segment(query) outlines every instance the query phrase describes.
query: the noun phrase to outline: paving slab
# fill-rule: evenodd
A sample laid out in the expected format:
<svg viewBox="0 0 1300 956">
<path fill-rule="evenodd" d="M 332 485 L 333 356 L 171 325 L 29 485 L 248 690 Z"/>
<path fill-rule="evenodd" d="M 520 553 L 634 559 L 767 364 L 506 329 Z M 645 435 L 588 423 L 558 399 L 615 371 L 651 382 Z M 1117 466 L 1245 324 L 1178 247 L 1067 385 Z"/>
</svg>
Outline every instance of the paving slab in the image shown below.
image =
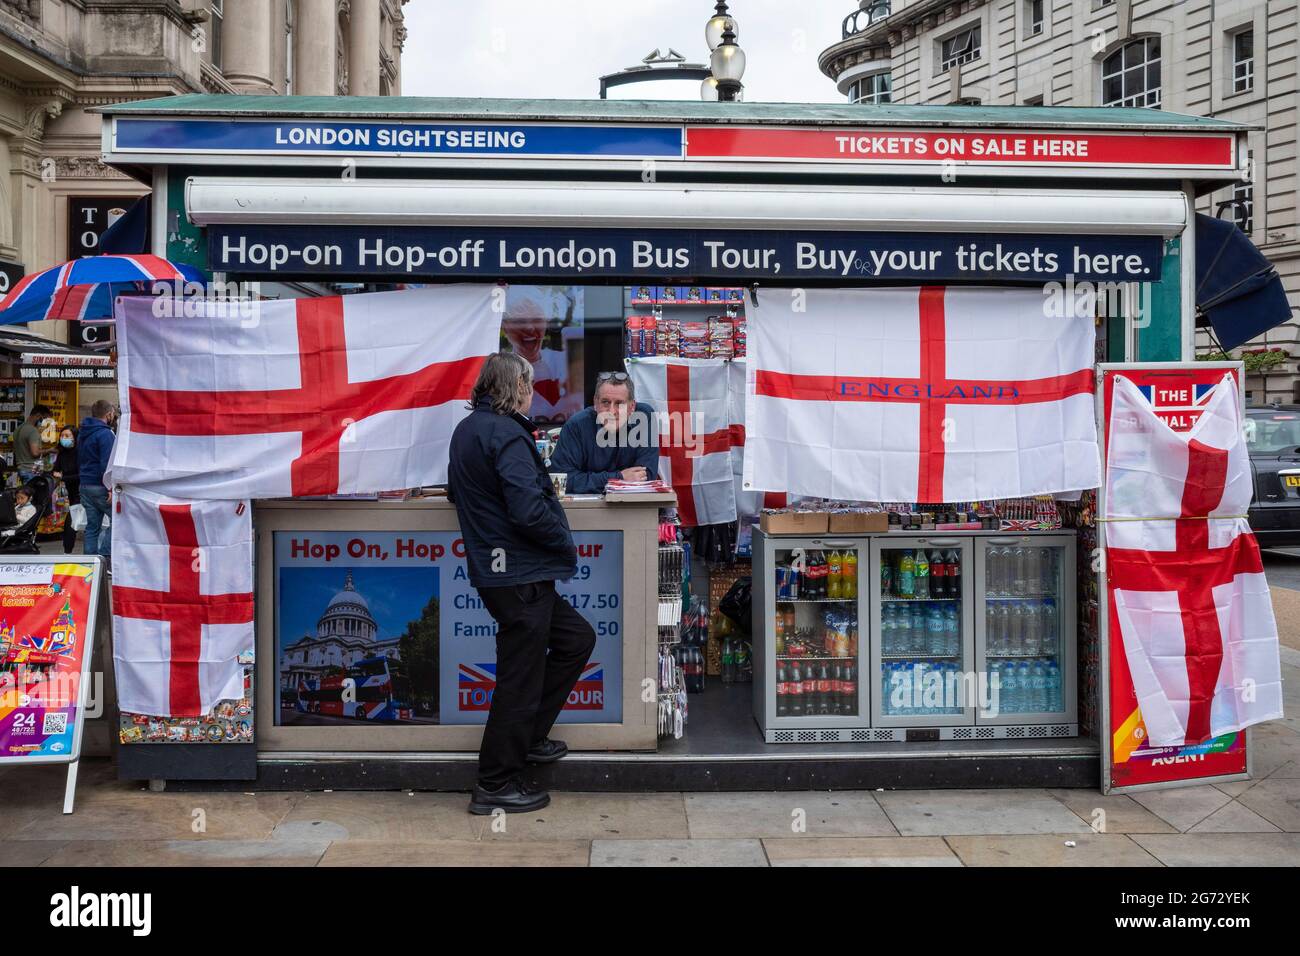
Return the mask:
<svg viewBox="0 0 1300 956">
<path fill-rule="evenodd" d="M 1096 867 L 1100 866 L 1157 867 L 1162 865 L 1125 833 L 1089 833 L 1083 834 L 982 835 L 949 836 L 945 840 L 965 866 Z"/>
<path fill-rule="evenodd" d="M 684 798 L 690 837 L 695 838 L 806 838 L 837 836 L 897 836 L 897 831 L 870 791 L 741 793 L 686 793 Z"/>
<path fill-rule="evenodd" d="M 1243 833 L 1252 832 L 1280 832 L 1280 828 L 1270 822 L 1238 801 L 1234 800 L 1213 813 L 1187 831 L 1192 833 L 1209 832 Z"/>
<path fill-rule="evenodd" d="M 690 836 L 682 793 L 632 793 L 552 792 L 552 804 L 537 813 L 473 817 L 477 838 L 484 841 L 539 840 L 544 841 L 634 839 L 646 840 L 686 838 Z"/>
<path fill-rule="evenodd" d="M 591 847 L 591 866 L 667 867 L 672 866 L 717 867 L 760 867 L 768 865 L 762 842 L 756 839 L 656 840 L 621 839 L 617 840 L 593 840 Z"/>
<path fill-rule="evenodd" d="M 1 869 L 38 866 L 66 845 L 69 841 L 23 840 L 0 840 L 0 865 Z"/>
<path fill-rule="evenodd" d="M 1250 736 L 1251 765 L 1254 776 L 1258 778 L 1268 777 L 1285 765 L 1294 762 L 1300 761 L 1300 734 L 1275 721 L 1252 728 Z"/>
<path fill-rule="evenodd" d="M 453 867 L 502 866 L 585 867 L 589 863 L 590 841 L 519 842 L 439 841 L 411 844 L 355 839 L 331 844 L 318 864 L 323 867 Z"/>
<path fill-rule="evenodd" d="M 70 841 L 43 862 L 43 866 L 69 866 L 182 867 L 314 866 L 326 851 L 329 842 L 212 839 L 204 840 L 114 840 Z"/>
<path fill-rule="evenodd" d="M 1262 781 L 1238 798 L 1238 802 L 1281 829 L 1292 833 L 1300 832 L 1300 778 L 1272 776 Z"/>
<path fill-rule="evenodd" d="M 1069 789 L 1065 790 L 1049 790 L 1048 793 L 1068 807 L 1091 829 L 1104 833 L 1125 833 L 1144 832 L 1149 833 L 1178 832 L 1172 825 L 1154 814 L 1125 794 L 1103 795 L 1094 790 Z"/>
<path fill-rule="evenodd" d="M 960 861 L 943 839 L 935 837 L 834 837 L 770 838 L 762 841 L 772 867 L 787 866 L 923 867 L 928 866 L 961 866 Z"/>
<path fill-rule="evenodd" d="M 903 836 L 942 836 L 958 834 L 1090 833 L 1091 829 L 1071 810 L 1044 790 L 1030 789 L 991 790 L 884 791 L 875 795 L 890 820 Z"/>
<path fill-rule="evenodd" d="M 1247 866 L 1300 866 L 1300 834 L 1280 833 L 1238 834 L 1208 833 L 1181 833 L 1177 834 L 1134 834 L 1129 837 L 1167 866 L 1240 867 Z"/>
<path fill-rule="evenodd" d="M 275 828 L 273 835 L 276 839 L 342 841 L 357 839 L 393 843 L 425 843 L 444 840 L 474 840 L 477 836 L 477 823 L 466 811 L 468 798 L 461 794 L 418 792 L 334 792 L 301 794 L 293 806 Z"/>
<path fill-rule="evenodd" d="M 1131 794 L 1133 799 L 1181 832 L 1186 832 L 1229 802 L 1233 798 L 1210 784 L 1155 791 L 1144 791 Z"/>
<path fill-rule="evenodd" d="M 64 815 L 57 804 L 8 834 L 9 839 L 113 840 L 266 839 L 300 795 L 287 793 L 153 793 L 133 784 L 127 787 L 102 788 L 79 793 L 73 814 Z"/>
</svg>

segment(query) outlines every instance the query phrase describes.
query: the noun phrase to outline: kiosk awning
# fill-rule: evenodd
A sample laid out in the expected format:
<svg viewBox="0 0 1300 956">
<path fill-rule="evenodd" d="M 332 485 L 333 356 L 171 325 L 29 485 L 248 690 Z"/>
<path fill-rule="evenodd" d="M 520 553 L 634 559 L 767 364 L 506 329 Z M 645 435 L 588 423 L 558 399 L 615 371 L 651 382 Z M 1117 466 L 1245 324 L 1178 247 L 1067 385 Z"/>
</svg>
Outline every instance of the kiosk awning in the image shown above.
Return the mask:
<svg viewBox="0 0 1300 956">
<path fill-rule="evenodd" d="M 186 210 L 195 224 L 332 225 L 627 228 L 718 228 L 760 230 L 896 230 L 939 232 L 1000 232 L 1177 236 L 1185 226 L 1189 215 L 1185 195 L 1172 191 L 1035 190 L 885 187 L 642 184 L 552 183 L 278 179 L 268 178 L 192 177 L 186 181 Z"/>
<path fill-rule="evenodd" d="M 1245 343 L 1289 319 L 1292 312 L 1281 279 L 1272 263 L 1259 251 L 1244 232 L 1233 222 L 1197 213 L 1196 220 L 1196 307 L 1212 327 L 1222 349 L 1227 351 Z"/>
</svg>

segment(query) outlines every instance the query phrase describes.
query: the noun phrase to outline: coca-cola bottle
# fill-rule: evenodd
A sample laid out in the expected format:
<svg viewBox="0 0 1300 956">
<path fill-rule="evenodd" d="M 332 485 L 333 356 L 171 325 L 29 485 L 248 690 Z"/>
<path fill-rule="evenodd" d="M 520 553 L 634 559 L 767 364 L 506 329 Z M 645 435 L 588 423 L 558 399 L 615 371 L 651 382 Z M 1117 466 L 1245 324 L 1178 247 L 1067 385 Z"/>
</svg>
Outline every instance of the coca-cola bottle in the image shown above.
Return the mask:
<svg viewBox="0 0 1300 956">
<path fill-rule="evenodd" d="M 958 552 L 954 550 L 949 550 L 947 558 L 947 573 L 946 571 L 948 598 L 960 601 L 961 595 L 961 577 L 960 558 Z"/>
<path fill-rule="evenodd" d="M 799 717 L 804 715 L 804 690 L 802 673 L 798 661 L 790 665 L 788 673 L 787 695 L 788 699 L 788 716 Z"/>
<path fill-rule="evenodd" d="M 789 703 L 788 670 L 785 662 L 778 662 L 776 670 L 776 715 L 780 717 L 789 715 Z"/>
<path fill-rule="evenodd" d="M 818 676 L 818 715 L 827 715 L 836 713 L 838 709 L 835 705 L 835 699 L 832 693 L 832 683 L 827 663 L 823 661 L 820 666 Z"/>
<path fill-rule="evenodd" d="M 930 558 L 931 572 L 931 597 L 947 599 L 947 577 L 948 571 L 943 551 L 933 551 Z"/>
<path fill-rule="evenodd" d="M 840 715 L 855 715 L 857 711 L 857 697 L 858 691 L 856 666 L 850 661 L 844 665 L 844 677 L 843 675 Z"/>
</svg>

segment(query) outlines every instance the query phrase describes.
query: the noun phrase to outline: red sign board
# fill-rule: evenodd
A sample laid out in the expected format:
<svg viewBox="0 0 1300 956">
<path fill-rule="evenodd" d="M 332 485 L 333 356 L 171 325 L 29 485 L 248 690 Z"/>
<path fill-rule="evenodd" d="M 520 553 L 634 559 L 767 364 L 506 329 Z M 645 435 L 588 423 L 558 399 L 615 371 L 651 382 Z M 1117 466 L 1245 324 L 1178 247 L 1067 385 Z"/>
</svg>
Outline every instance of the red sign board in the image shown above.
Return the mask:
<svg viewBox="0 0 1300 956">
<path fill-rule="evenodd" d="M 1103 641 L 1104 712 L 1108 715 L 1103 732 L 1103 785 L 1106 791 L 1244 775 L 1247 770 L 1246 732 L 1231 733 L 1193 745 L 1158 747 L 1149 744 L 1130 673 L 1109 585 L 1105 592 L 1109 623 Z M 1241 364 L 1196 362 L 1126 366 L 1103 365 L 1101 438 L 1105 460 L 1115 375 L 1123 375 L 1137 386 L 1165 422 L 1176 431 L 1190 431 L 1226 371 L 1231 371 L 1241 386 Z"/>
<path fill-rule="evenodd" d="M 714 127 L 692 126 L 687 128 L 686 159 L 846 161 L 850 162 L 955 162 L 970 165 L 1076 166 L 1235 168 L 1235 134 L 1157 134 L 1078 132 L 953 131 L 940 129 L 813 129 L 758 127 Z"/>
</svg>

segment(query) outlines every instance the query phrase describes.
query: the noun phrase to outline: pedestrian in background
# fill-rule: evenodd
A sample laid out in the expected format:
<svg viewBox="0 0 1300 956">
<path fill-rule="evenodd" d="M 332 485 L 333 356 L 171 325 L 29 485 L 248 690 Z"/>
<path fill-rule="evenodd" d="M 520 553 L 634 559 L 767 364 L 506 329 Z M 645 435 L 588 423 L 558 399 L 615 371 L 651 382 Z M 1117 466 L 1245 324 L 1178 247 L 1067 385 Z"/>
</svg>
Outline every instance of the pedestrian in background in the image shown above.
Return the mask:
<svg viewBox="0 0 1300 956">
<path fill-rule="evenodd" d="M 111 555 L 111 526 L 103 530 L 102 523 L 111 513 L 111 493 L 104 483 L 104 474 L 111 460 L 115 437 L 111 427 L 116 415 L 115 407 L 106 400 L 99 400 L 92 405 L 91 414 L 83 420 L 80 430 L 79 462 L 80 498 L 85 509 L 87 522 L 84 534 L 84 553 L 90 555 L 98 554 L 108 562 Z"/>
<path fill-rule="evenodd" d="M 72 507 L 80 503 L 80 468 L 77 444 L 77 429 L 69 424 L 60 431 L 59 446 L 53 472 L 54 477 L 62 480 L 66 488 L 69 510 L 64 520 L 63 537 L 63 549 L 65 554 L 72 554 L 75 547 L 77 532 L 73 527 L 71 512 Z"/>
</svg>

